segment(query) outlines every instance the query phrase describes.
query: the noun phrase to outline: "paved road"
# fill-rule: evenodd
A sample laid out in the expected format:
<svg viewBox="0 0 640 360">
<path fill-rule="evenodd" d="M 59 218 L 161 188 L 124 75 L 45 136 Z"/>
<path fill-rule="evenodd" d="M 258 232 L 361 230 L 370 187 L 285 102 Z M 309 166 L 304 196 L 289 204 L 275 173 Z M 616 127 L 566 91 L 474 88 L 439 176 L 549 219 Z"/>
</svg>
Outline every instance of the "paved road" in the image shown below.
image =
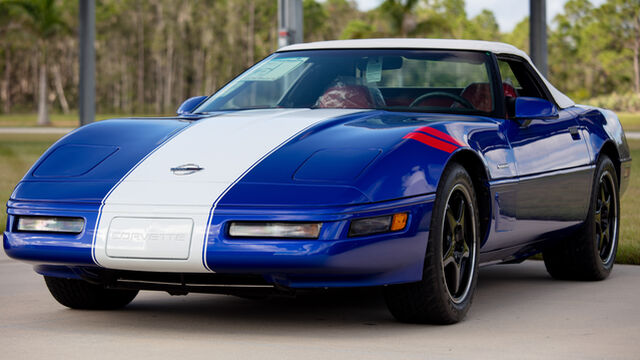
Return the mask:
<svg viewBox="0 0 640 360">
<path fill-rule="evenodd" d="M 65 134 L 75 129 L 76 128 L 68 128 L 46 127 L 0 127 L 0 134 Z"/>
<path fill-rule="evenodd" d="M 540 262 L 482 268 L 479 288 L 473 307 L 464 322 L 451 326 L 427 326 L 400 324 L 391 319 L 377 290 L 324 295 L 303 299 L 275 299 L 255 301 L 225 296 L 193 294 L 185 297 L 172 297 L 164 293 L 144 292 L 125 310 L 107 312 L 73 311 L 58 305 L 49 295 L 42 280 L 27 265 L 10 260 L 0 252 L 0 359 L 64 358 L 121 359 L 171 358 L 176 359 L 341 359 L 638 359 L 640 355 L 640 266 L 617 266 L 609 280 L 597 283 L 581 283 L 554 281 L 549 278 Z"/>
<path fill-rule="evenodd" d="M 625 132 L 627 139 L 640 139 L 640 132 Z"/>
</svg>

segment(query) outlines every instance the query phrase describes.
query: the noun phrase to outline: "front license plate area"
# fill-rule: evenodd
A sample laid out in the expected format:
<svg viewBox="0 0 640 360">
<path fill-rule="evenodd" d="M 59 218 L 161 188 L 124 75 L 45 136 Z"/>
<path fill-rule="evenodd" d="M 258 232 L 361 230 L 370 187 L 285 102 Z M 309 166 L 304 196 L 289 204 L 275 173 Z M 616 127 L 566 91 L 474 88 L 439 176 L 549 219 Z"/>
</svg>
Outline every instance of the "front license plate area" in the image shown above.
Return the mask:
<svg viewBox="0 0 640 360">
<path fill-rule="evenodd" d="M 149 218 L 117 217 L 112 219 L 108 232 L 106 244 L 106 255 L 113 258 L 156 259 L 184 260 L 188 259 L 193 228 L 193 220 L 181 218 Z"/>
</svg>

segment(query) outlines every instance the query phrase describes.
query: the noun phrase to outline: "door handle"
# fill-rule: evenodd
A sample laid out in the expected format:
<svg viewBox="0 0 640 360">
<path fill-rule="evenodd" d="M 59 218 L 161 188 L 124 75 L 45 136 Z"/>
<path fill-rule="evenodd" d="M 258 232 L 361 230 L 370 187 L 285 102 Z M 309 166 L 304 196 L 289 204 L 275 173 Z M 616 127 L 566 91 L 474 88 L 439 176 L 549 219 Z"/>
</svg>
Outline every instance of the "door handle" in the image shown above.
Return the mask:
<svg viewBox="0 0 640 360">
<path fill-rule="evenodd" d="M 580 140 L 580 133 L 578 127 L 579 126 L 572 126 L 568 128 L 570 134 L 574 141 L 575 140 Z"/>
</svg>

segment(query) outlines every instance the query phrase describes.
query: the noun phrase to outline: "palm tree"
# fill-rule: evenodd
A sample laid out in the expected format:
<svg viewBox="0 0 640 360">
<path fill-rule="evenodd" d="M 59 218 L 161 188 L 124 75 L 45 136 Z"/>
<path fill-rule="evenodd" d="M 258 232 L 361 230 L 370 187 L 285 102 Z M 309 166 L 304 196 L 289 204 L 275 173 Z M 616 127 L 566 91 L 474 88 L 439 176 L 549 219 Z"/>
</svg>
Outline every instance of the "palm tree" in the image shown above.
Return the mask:
<svg viewBox="0 0 640 360">
<path fill-rule="evenodd" d="M 48 45 L 52 39 L 64 33 L 69 31 L 70 27 L 63 19 L 62 7 L 57 4 L 56 0 L 5 0 L 4 4 L 17 8 L 25 15 L 23 24 L 37 39 L 39 51 L 39 64 L 38 107 L 38 125 L 50 125 L 48 109 L 47 80 L 47 55 Z"/>
</svg>

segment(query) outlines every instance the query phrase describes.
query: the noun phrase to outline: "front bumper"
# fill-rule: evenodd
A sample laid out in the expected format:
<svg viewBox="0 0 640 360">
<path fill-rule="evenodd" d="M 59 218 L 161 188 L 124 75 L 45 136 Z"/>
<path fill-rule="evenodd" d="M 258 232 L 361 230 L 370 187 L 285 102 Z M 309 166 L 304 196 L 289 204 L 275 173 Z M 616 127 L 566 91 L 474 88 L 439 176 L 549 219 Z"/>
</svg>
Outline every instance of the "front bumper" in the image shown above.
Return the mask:
<svg viewBox="0 0 640 360">
<path fill-rule="evenodd" d="M 314 207 L 280 208 L 257 207 L 249 208 L 219 207 L 211 218 L 205 245 L 200 253 L 191 252 L 190 256 L 200 257 L 203 265 L 201 273 L 210 273 L 242 275 L 260 275 L 267 283 L 293 288 L 372 286 L 416 281 L 421 279 L 432 207 L 435 195 L 431 194 L 380 203 L 338 207 Z M 139 259 L 140 269 L 128 264 L 125 268 L 111 265 L 107 268 L 99 266 L 92 255 L 92 243 L 100 204 L 62 204 L 9 201 L 8 206 L 9 217 L 4 238 L 4 248 L 9 257 L 33 263 L 37 272 L 45 275 L 80 279 L 82 274 L 113 270 L 147 271 L 149 262 L 153 262 L 155 271 L 178 274 L 185 271 L 173 267 L 171 262 L 152 259 Z M 227 236 L 227 228 L 230 221 L 318 221 L 323 223 L 319 239 L 310 240 L 274 239 L 234 239 Z M 78 235 L 22 233 L 15 231 L 15 215 L 71 216 L 85 218 L 85 230 Z M 410 213 L 407 227 L 403 231 L 360 237 L 347 237 L 351 219 L 389 214 L 404 211 Z"/>
</svg>

